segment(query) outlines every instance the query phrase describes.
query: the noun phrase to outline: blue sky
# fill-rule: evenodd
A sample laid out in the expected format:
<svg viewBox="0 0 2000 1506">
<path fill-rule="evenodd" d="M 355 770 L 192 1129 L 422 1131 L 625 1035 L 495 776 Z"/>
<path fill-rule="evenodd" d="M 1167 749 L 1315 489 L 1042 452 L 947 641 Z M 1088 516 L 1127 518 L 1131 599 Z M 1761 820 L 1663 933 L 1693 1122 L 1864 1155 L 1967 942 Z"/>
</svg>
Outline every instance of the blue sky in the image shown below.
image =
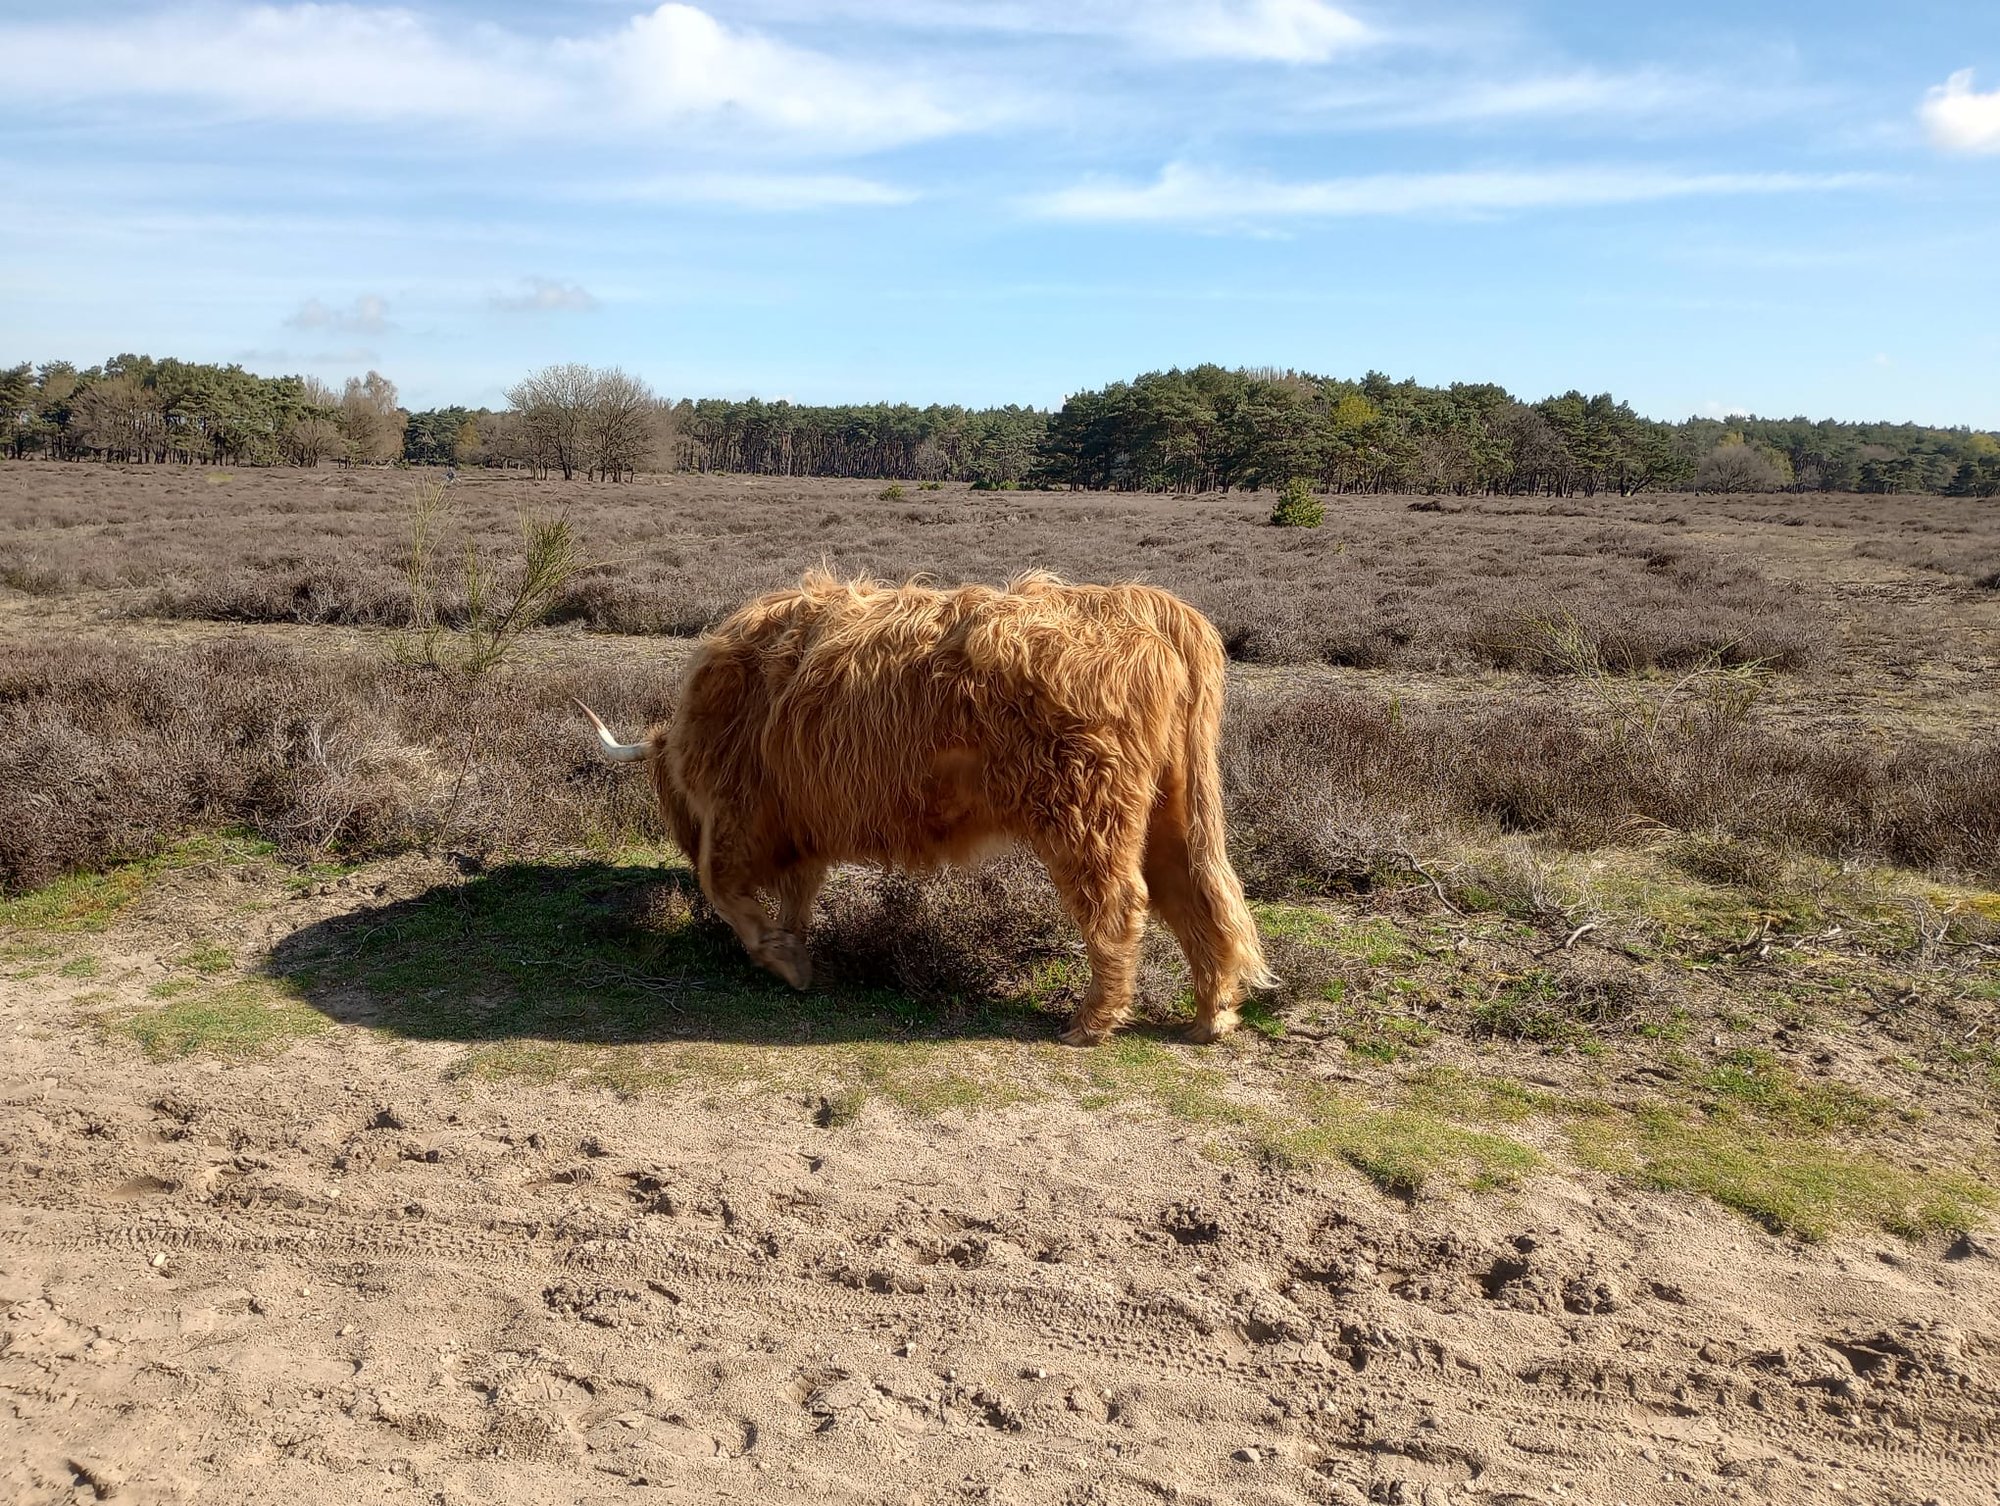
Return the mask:
<svg viewBox="0 0 2000 1506">
<path fill-rule="evenodd" d="M 1201 361 L 1502 382 L 1522 396 L 1608 388 L 1659 418 L 1732 411 L 2000 425 L 2000 3 L 1829 3 L 1281 0 L 711 0 L 703 6 L 607 0 L 415 0 L 400 6 L 77 1 L 0 18 L 0 361 L 138 350 L 338 378 L 379 367 L 412 405 L 493 403 L 528 368 L 562 358 L 625 366 L 667 394 L 1054 404 L 1067 392 L 1155 367 Z"/>
</svg>

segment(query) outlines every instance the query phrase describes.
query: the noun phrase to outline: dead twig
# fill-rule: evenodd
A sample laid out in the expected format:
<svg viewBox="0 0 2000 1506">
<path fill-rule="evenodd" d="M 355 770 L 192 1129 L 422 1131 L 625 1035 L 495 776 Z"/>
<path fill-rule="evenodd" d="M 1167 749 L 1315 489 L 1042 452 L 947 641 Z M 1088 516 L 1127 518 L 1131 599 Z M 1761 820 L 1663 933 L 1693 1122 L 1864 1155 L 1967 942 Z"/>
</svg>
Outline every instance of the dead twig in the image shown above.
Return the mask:
<svg viewBox="0 0 2000 1506">
<path fill-rule="evenodd" d="M 1426 880 L 1443 906 L 1453 914 L 1465 919 L 1470 917 L 1450 900 L 1440 880 L 1426 868 L 1421 865 L 1407 849 L 1396 849 L 1393 855 L 1401 860 L 1406 870 Z"/>
<path fill-rule="evenodd" d="M 1562 944 L 1561 949 L 1567 951 L 1584 935 L 1599 928 L 1599 922 L 1592 920 L 1583 923 L 1570 932 Z"/>
</svg>

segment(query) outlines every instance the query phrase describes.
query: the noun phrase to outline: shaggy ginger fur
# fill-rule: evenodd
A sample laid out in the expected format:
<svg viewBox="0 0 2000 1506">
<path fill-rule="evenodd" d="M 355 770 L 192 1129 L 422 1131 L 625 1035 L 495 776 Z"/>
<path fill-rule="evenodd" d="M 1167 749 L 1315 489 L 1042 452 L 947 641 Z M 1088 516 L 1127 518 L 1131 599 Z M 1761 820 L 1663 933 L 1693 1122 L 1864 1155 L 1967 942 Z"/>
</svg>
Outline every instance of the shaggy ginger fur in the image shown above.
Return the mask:
<svg viewBox="0 0 2000 1506">
<path fill-rule="evenodd" d="M 1100 1042 L 1129 1011 L 1144 917 L 1150 905 L 1174 932 L 1191 968 L 1199 1012 L 1190 1037 L 1209 1042 L 1232 1028 L 1243 989 L 1269 983 L 1258 935 L 1226 852 L 1217 749 L 1224 690 L 1224 650 L 1214 627 L 1177 597 L 1151 587 L 1071 585 L 1043 573 L 1019 577 L 1005 590 L 842 582 L 814 572 L 798 587 L 752 600 L 700 643 L 671 723 L 650 732 L 644 753 L 664 813 L 709 899 L 757 961 L 801 989 L 811 976 L 804 930 L 828 865 L 851 860 L 910 870 L 969 860 L 1002 844 L 1022 843 L 1042 859 L 1086 942 L 1092 983 L 1061 1038 L 1074 1045 Z M 758 891 L 774 894 L 780 911 L 774 928 Z"/>
</svg>

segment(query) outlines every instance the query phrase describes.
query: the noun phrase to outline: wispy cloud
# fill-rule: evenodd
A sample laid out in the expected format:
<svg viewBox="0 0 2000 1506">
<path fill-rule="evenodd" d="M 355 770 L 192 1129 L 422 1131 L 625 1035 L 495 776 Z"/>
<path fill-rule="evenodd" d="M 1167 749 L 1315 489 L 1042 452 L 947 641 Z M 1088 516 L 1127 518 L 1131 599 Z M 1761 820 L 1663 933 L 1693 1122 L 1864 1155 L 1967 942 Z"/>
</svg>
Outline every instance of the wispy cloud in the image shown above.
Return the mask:
<svg viewBox="0 0 2000 1506">
<path fill-rule="evenodd" d="M 584 288 L 575 282 L 563 282 L 540 277 L 527 278 L 522 292 L 495 296 L 489 301 L 494 308 L 509 312 L 586 312 L 597 307 L 598 300 Z"/>
<path fill-rule="evenodd" d="M 1275 219 L 1381 216 L 1485 216 L 1539 208 L 1601 206 L 1703 196 L 1807 193 L 1853 189 L 1880 181 L 1866 174 L 1735 173 L 1683 173 L 1646 168 L 1577 167 L 1533 170 L 1379 174 L 1297 182 L 1214 172 L 1176 162 L 1165 167 L 1150 185 L 1097 179 L 1029 200 L 1029 210 L 1043 217 L 1072 221 L 1190 223 L 1237 227 Z"/>
<path fill-rule="evenodd" d="M 663 174 L 626 181 L 572 187 L 572 195 L 587 199 L 639 203 L 702 204 L 765 212 L 814 210 L 847 207 L 889 207 L 913 203 L 919 196 L 912 190 L 864 178 L 838 174 L 788 174 L 757 171 L 717 172 Z"/>
<path fill-rule="evenodd" d="M 269 4 L 222 12 L 183 3 L 116 20 L 0 23 L 0 86 L 19 101 L 104 104 L 163 98 L 252 118 L 349 123 L 451 122 L 503 134 L 620 135 L 648 127 L 713 123 L 738 139 L 762 136 L 806 142 L 821 150 L 862 149 L 946 135 L 965 126 L 965 113 L 947 106 L 926 84 L 729 26 L 690 4 L 666 3 L 617 27 L 539 41 L 492 24 L 455 29 L 405 9 L 345 4 Z"/>
<path fill-rule="evenodd" d="M 2000 153 L 2000 89 L 1982 92 L 1973 88 L 1973 70 L 1967 69 L 1953 73 L 1944 84 L 1931 88 L 1918 111 L 1930 140 L 1941 149 L 1979 153 Z"/>
<path fill-rule="evenodd" d="M 1171 54 L 1284 63 L 1322 64 L 1373 39 L 1372 29 L 1353 15 L 1322 0 L 1197 0 L 1197 4 L 1134 7 L 1131 27 L 1157 50 Z"/>
<path fill-rule="evenodd" d="M 1580 120 L 1645 124 L 1692 124 L 1719 128 L 1778 115 L 1811 102 L 1816 96 L 1799 85 L 1713 74 L 1687 73 L 1659 67 L 1613 70 L 1585 66 L 1521 71 L 1502 78 L 1486 72 L 1455 75 L 1412 74 L 1371 88 L 1342 87 L 1301 106 L 1308 113 L 1348 128 L 1383 131 L 1422 127 Z"/>
<path fill-rule="evenodd" d="M 306 300 L 285 323 L 291 328 L 378 336 L 391 327 L 387 319 L 388 306 L 386 300 L 375 294 L 362 294 L 357 297 L 350 308 L 334 308 L 315 298 Z"/>
</svg>

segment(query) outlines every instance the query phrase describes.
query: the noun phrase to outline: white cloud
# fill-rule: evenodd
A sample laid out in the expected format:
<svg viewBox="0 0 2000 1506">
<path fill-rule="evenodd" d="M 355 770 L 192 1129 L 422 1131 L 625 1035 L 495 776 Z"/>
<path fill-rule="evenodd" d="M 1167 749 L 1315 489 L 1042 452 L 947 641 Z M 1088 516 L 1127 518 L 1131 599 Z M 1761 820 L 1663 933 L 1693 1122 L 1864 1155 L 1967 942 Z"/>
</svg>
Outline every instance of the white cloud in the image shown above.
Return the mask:
<svg viewBox="0 0 2000 1506">
<path fill-rule="evenodd" d="M 1982 153 L 2000 153 L 2000 89 L 1984 92 L 1973 89 L 1973 70 L 1967 69 L 1953 73 L 1944 84 L 1931 88 L 1918 112 L 1932 143 L 1946 150 Z"/>
<path fill-rule="evenodd" d="M 1146 30 L 1159 50 L 1184 55 L 1293 63 L 1323 63 L 1372 39 L 1371 29 L 1349 13 L 1319 0 L 1201 0 L 1193 5 L 1138 8 Z"/>
<path fill-rule="evenodd" d="M 306 300 L 294 315 L 285 321 L 288 326 L 299 329 L 375 335 L 389 330 L 386 300 L 375 294 L 362 294 L 355 299 L 351 308 L 333 308 L 316 298 Z"/>
<path fill-rule="evenodd" d="M 541 277 L 526 278 L 523 292 L 511 295 L 496 295 L 490 301 L 495 308 L 511 312 L 584 312 L 597 308 L 597 299 L 584 288 L 573 282 L 562 282 Z"/>
<path fill-rule="evenodd" d="M 558 50 L 587 75 L 606 81 L 634 121 L 667 123 L 707 115 L 725 116 L 787 133 L 832 135 L 851 145 L 873 145 L 938 136 L 958 128 L 954 115 L 915 86 L 754 34 L 731 31 L 699 8 L 669 3 L 635 18 L 614 35 L 564 43 Z"/>
<path fill-rule="evenodd" d="M 616 29 L 541 41 L 488 24 L 448 31 L 410 10 L 346 4 L 261 5 L 220 12 L 184 0 L 145 17 L 0 25 L 0 86 L 18 101 L 105 103 L 166 98 L 255 118 L 353 123 L 451 122 L 501 133 L 618 136 L 649 127 L 708 124 L 728 131 L 732 140 L 782 137 L 828 150 L 863 149 L 945 135 L 969 123 L 923 84 L 725 25 L 690 4 L 665 3 Z"/>
<path fill-rule="evenodd" d="M 864 178 L 835 174 L 777 174 L 750 171 L 660 175 L 636 180 L 573 188 L 576 197 L 611 201 L 716 205 L 754 211 L 792 211 L 847 207 L 889 207 L 913 203 L 919 195 L 910 190 Z"/>
<path fill-rule="evenodd" d="M 1380 174 L 1298 182 L 1225 174 L 1173 162 L 1149 185 L 1097 179 L 1031 200 L 1028 208 L 1044 217 L 1074 221 L 1206 223 L 1233 228 L 1271 219 L 1425 215 L 1482 216 L 1536 208 L 1612 205 L 1701 196 L 1818 192 L 1859 187 L 1877 180 L 1858 174 L 1728 173 L 1678 173 L 1645 168 L 1563 168 L 1534 170 Z"/>
</svg>

